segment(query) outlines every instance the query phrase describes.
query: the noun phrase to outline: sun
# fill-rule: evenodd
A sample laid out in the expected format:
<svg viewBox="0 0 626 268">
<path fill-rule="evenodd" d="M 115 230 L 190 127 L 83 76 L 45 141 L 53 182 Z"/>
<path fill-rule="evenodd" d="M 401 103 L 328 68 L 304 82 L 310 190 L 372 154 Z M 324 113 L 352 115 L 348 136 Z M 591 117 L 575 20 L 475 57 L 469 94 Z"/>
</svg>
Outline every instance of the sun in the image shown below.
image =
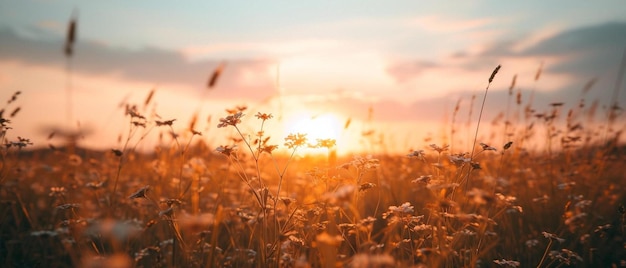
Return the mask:
<svg viewBox="0 0 626 268">
<path fill-rule="evenodd" d="M 287 121 L 287 128 L 288 133 L 301 133 L 306 134 L 307 139 L 310 144 L 316 144 L 318 139 L 331 139 L 336 140 L 337 146 L 341 145 L 339 140 L 341 129 L 341 124 L 339 118 L 335 115 L 330 113 L 326 113 L 314 115 L 304 113 Z M 310 150 L 308 152 L 315 152 L 318 150 Z"/>
</svg>

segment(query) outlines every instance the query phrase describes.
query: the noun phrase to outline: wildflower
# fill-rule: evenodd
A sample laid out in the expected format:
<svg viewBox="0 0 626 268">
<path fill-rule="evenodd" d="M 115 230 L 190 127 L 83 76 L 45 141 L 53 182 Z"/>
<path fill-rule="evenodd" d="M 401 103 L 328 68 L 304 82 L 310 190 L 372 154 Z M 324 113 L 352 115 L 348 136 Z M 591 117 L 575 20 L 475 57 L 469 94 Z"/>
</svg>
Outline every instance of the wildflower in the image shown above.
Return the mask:
<svg viewBox="0 0 626 268">
<path fill-rule="evenodd" d="M 220 118 L 220 123 L 216 126 L 219 128 L 226 127 L 230 125 L 235 126 L 240 123 L 241 123 L 241 117 L 243 117 L 245 115 L 240 111 L 233 114 L 229 115 L 225 118 Z"/>
<path fill-rule="evenodd" d="M 574 252 L 567 249 L 561 249 L 561 251 L 560 252 L 555 250 L 550 252 L 549 255 L 551 259 L 555 259 L 559 261 L 560 263 L 568 265 L 568 266 L 577 261 L 582 263 L 583 259 L 579 255 Z"/>
<path fill-rule="evenodd" d="M 84 186 L 86 187 L 93 190 L 97 190 L 103 187 L 106 182 L 107 181 L 102 181 L 100 182 L 89 182 Z"/>
<path fill-rule="evenodd" d="M 147 196 L 146 195 L 150 187 L 151 186 L 147 185 L 138 190 L 130 196 L 129 197 L 130 199 L 141 198 L 147 198 Z"/>
<path fill-rule="evenodd" d="M 155 121 L 155 122 L 157 126 L 172 126 L 173 122 L 177 119 L 170 119 L 172 120 L 160 121 L 156 120 L 158 121 Z"/>
<path fill-rule="evenodd" d="M 237 150 L 237 145 L 233 145 L 231 146 L 225 145 L 227 146 L 220 146 L 216 148 L 216 152 L 217 151 L 227 156 L 230 156 L 234 154 Z"/>
<path fill-rule="evenodd" d="M 50 196 L 61 197 L 65 195 L 66 191 L 67 190 L 63 187 L 51 187 L 50 190 L 51 191 L 49 195 Z"/>
<path fill-rule="evenodd" d="M 273 116 L 272 114 L 268 114 L 259 112 L 254 116 L 261 120 L 265 121 L 274 117 Z"/>
<path fill-rule="evenodd" d="M 487 151 L 491 150 L 492 151 L 497 151 L 497 149 L 488 145 L 489 144 L 481 143 L 480 144 L 483 150 Z"/>
<path fill-rule="evenodd" d="M 307 143 L 306 142 L 307 140 L 306 135 L 308 134 L 297 133 L 295 134 L 289 134 L 285 139 L 285 144 L 283 144 L 289 148 L 289 149 L 293 149 L 302 146 Z"/>
<path fill-rule="evenodd" d="M 407 155 L 410 158 L 417 158 L 421 160 L 423 160 L 425 158 L 425 154 L 423 150 L 417 150 L 413 151 Z"/>
<path fill-rule="evenodd" d="M 506 205 L 510 205 L 518 200 L 517 199 L 515 196 L 506 196 L 500 193 L 496 193 L 495 196 L 498 200 L 500 202 Z"/>
<path fill-rule="evenodd" d="M 126 105 L 126 109 L 125 114 L 131 116 L 131 118 L 146 119 L 145 117 L 140 114 L 137 110 L 137 106 L 136 105 L 130 106 L 131 105 Z"/>
<path fill-rule="evenodd" d="M 368 157 L 355 156 L 353 162 L 352 160 L 350 164 L 356 167 L 357 169 L 362 170 L 376 169 L 380 164 L 379 165 L 379 160 L 374 158 L 373 159 L 371 155 L 366 156 Z"/>
<path fill-rule="evenodd" d="M 372 183 L 364 183 L 360 185 L 359 190 L 360 191 L 365 191 L 372 188 L 376 186 L 376 184 Z"/>
<path fill-rule="evenodd" d="M 462 165 L 471 161 L 471 158 L 467 157 L 465 157 L 466 153 L 460 153 L 456 154 L 452 154 L 449 156 L 449 160 L 455 165 L 458 167 Z"/>
<path fill-rule="evenodd" d="M 420 231 L 432 231 L 434 227 L 432 225 L 422 224 L 416 225 L 413 227 L 413 231 L 419 232 Z"/>
<path fill-rule="evenodd" d="M 494 260 L 493 262 L 497 264 L 497 265 L 511 267 L 518 267 L 520 266 L 520 262 L 511 260 L 507 260 L 503 259 L 501 260 Z"/>
<path fill-rule="evenodd" d="M 296 236 L 292 234 L 288 236 L 288 240 L 292 243 L 296 244 L 300 246 L 304 246 L 305 245 L 305 241 L 303 239 Z"/>
<path fill-rule="evenodd" d="M 414 211 L 414 206 L 413 206 L 408 202 L 406 202 L 399 206 L 389 206 L 388 211 L 394 213 L 402 213 L 406 214 L 413 213 Z"/>
<path fill-rule="evenodd" d="M 244 105 L 239 105 L 232 109 L 226 109 L 226 111 L 227 113 L 233 115 L 231 114 L 236 114 L 238 112 L 242 112 L 246 110 L 247 110 L 248 107 Z"/>
<path fill-rule="evenodd" d="M 561 243 L 565 242 L 565 239 L 559 237 L 555 234 L 549 233 L 544 231 L 542 233 L 544 237 L 549 239 L 552 240 L 556 240 Z"/>
<path fill-rule="evenodd" d="M 30 140 L 31 139 L 23 138 L 18 136 L 18 141 L 8 142 L 4 145 L 8 148 L 12 147 L 13 146 L 17 147 L 20 149 L 21 149 L 30 145 L 34 145 L 33 144 Z"/>
<path fill-rule="evenodd" d="M 439 153 L 441 153 L 448 150 L 449 149 L 449 145 L 445 145 L 442 147 L 439 146 L 435 144 L 430 144 L 429 146 L 434 150 L 438 152 Z"/>
<path fill-rule="evenodd" d="M 261 152 L 265 152 L 269 154 L 271 154 L 274 150 L 278 148 L 278 145 L 266 145 L 261 148 Z"/>
<path fill-rule="evenodd" d="M 138 263 L 151 256 L 153 256 L 157 257 L 160 253 L 160 248 L 155 246 L 151 246 L 153 247 L 148 247 L 140 250 L 140 251 L 135 253 L 135 259 L 134 257 L 135 262 L 139 262 Z"/>
<path fill-rule="evenodd" d="M 337 225 L 342 231 L 343 232 L 347 230 L 353 230 L 357 227 L 356 224 L 348 223 L 341 223 Z"/>
<path fill-rule="evenodd" d="M 327 148 L 329 149 L 335 146 L 336 144 L 336 140 L 332 139 L 317 139 L 317 144 L 316 144 L 311 147 L 316 148 Z"/>
<path fill-rule="evenodd" d="M 7 124 L 11 122 L 10 120 L 0 117 L 0 126 L 5 127 L 7 127 Z"/>
<path fill-rule="evenodd" d="M 461 229 L 459 233 L 462 235 L 469 236 L 475 236 L 476 234 L 477 233 L 467 229 Z"/>
<path fill-rule="evenodd" d="M 360 220 L 360 224 L 365 226 L 373 224 L 376 220 L 376 218 L 369 216 L 365 218 Z"/>
<path fill-rule="evenodd" d="M 137 121 L 133 121 L 132 124 L 136 127 L 141 127 L 145 128 L 146 127 L 146 123 L 144 122 Z"/>
</svg>

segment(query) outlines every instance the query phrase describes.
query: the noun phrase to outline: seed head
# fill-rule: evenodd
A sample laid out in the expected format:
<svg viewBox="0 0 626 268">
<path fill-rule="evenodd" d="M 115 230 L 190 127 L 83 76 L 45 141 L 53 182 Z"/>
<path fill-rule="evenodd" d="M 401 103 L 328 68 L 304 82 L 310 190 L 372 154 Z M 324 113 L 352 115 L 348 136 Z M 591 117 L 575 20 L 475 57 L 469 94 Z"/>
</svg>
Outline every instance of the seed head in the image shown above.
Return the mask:
<svg viewBox="0 0 626 268">
<path fill-rule="evenodd" d="M 489 79 L 489 82 L 490 84 L 493 80 L 496 74 L 497 74 L 501 67 L 501 65 L 498 65 L 493 71 Z"/>
<path fill-rule="evenodd" d="M 147 185 L 138 190 L 130 196 L 129 197 L 130 199 L 141 198 L 147 198 L 147 196 L 146 195 L 150 187 L 151 186 Z"/>
</svg>

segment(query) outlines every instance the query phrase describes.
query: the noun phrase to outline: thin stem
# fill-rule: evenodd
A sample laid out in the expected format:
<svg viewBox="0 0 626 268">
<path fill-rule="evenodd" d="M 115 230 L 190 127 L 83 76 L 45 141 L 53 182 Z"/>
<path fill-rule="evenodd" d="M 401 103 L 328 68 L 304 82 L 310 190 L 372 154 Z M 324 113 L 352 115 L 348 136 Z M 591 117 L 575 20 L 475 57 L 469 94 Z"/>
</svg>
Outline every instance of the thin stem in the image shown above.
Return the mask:
<svg viewBox="0 0 626 268">
<path fill-rule="evenodd" d="M 470 183 L 470 176 L 472 169 L 473 169 L 471 164 L 474 159 L 474 153 L 476 145 L 477 139 L 483 112 L 485 104 L 488 91 L 493 79 L 501 67 L 501 65 L 498 65 L 493 71 L 488 81 L 483 98 L 476 128 L 473 142 L 472 146 L 472 150 L 470 156 L 470 166 L 468 170 L 467 176 L 467 180 L 465 190 L 467 191 L 468 188 Z"/>
<path fill-rule="evenodd" d="M 542 258 L 537 266 L 537 267 L 541 267 L 548 253 L 553 241 L 552 240 L 551 238 L 550 240 L 542 257 Z"/>
</svg>

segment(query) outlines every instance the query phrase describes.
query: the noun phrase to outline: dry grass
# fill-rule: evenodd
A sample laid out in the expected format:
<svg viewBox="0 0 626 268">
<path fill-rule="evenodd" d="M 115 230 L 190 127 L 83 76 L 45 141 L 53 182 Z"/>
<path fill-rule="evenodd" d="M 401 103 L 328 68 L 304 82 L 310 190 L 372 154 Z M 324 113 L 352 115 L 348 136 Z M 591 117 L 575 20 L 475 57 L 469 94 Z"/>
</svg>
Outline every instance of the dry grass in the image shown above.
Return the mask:
<svg viewBox="0 0 626 268">
<path fill-rule="evenodd" d="M 231 144 L 207 145 L 200 133 L 190 128 L 176 132 L 174 120 L 159 120 L 142 115 L 135 105 L 127 105 L 128 132 L 122 139 L 121 147 L 105 152 L 60 149 L 27 151 L 23 148 L 32 145 L 27 138 L 9 139 L 11 119 L 2 118 L 0 176 L 0 265 L 4 267 L 368 267 L 602 267 L 626 265 L 626 254 L 624 238 L 626 191 L 623 170 L 625 149 L 617 143 L 621 132 L 616 130 L 597 131 L 584 125 L 594 125 L 587 115 L 596 113 L 596 108 L 579 105 L 563 114 L 564 105 L 555 103 L 543 112 L 537 112 L 521 102 L 518 91 L 517 108 L 507 106 L 504 124 L 492 125 L 494 140 L 487 140 L 477 134 L 468 141 L 476 144 L 472 152 L 451 151 L 452 145 L 426 144 L 406 155 L 368 155 L 336 158 L 333 140 L 306 141 L 306 134 L 293 134 L 283 139 L 265 136 L 264 129 L 272 119 L 271 114 L 246 115 L 246 107 L 237 107 L 219 120 L 218 131 L 235 134 Z M 168 134 L 150 155 L 135 151 L 145 136 Z M 328 157 L 296 157 L 298 150 L 310 143 L 328 150 Z M 528 140 L 545 140 L 545 150 L 530 151 L 522 147 Z M 259 126 L 254 132 L 248 133 L 239 128 L 243 121 Z M 461 111 L 458 104 L 454 112 L 451 136 L 454 146 L 456 129 L 454 117 Z M 14 109 L 17 93 L 3 110 Z M 290 149 L 288 154 L 275 153 L 277 146 Z M 219 74 L 219 68 L 208 82 L 210 88 Z M 144 111 L 154 93 L 154 89 L 144 101 Z M 515 83 L 515 77 L 509 92 L 511 102 Z M 491 84 L 498 69 L 488 78 Z"/>
</svg>

